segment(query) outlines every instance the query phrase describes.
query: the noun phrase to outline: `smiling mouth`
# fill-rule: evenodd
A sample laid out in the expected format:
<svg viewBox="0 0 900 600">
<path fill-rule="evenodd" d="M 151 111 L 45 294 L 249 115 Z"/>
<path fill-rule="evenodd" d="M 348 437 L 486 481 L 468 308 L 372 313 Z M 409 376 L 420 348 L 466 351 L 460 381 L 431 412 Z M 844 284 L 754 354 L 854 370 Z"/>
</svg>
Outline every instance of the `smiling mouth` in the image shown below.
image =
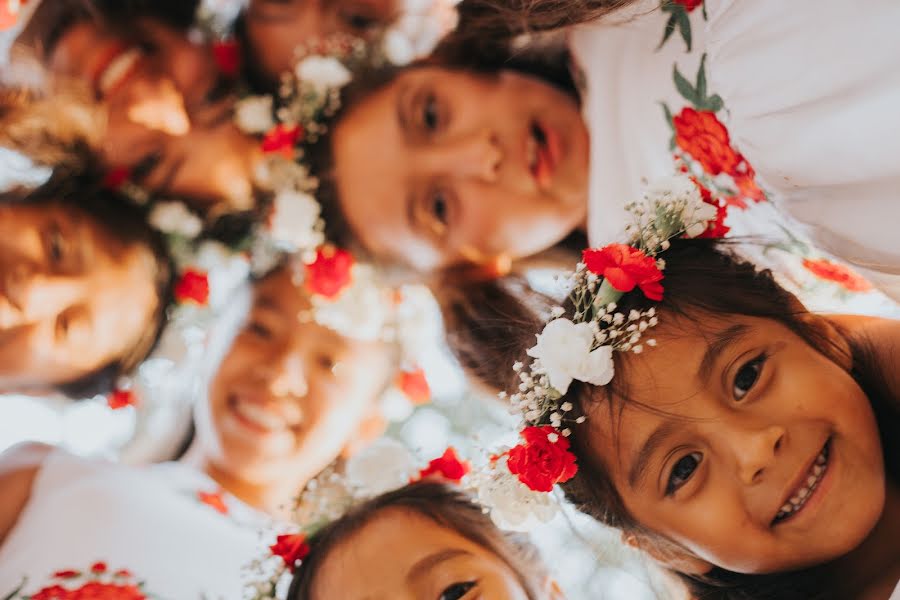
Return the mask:
<svg viewBox="0 0 900 600">
<path fill-rule="evenodd" d="M 773 526 L 783 522 L 797 515 L 811 498 L 826 474 L 829 463 L 829 458 L 831 439 L 830 437 L 818 455 L 817 455 L 800 486 L 794 490 L 787 500 L 782 506 L 772 522 Z"/>
<path fill-rule="evenodd" d="M 108 58 L 102 62 L 94 77 L 94 88 L 100 97 L 108 96 L 123 84 L 135 70 L 139 62 L 145 55 L 144 51 L 134 46 L 129 48 L 118 48 L 112 52 Z"/>
<path fill-rule="evenodd" d="M 273 410 L 267 405 L 239 395 L 231 395 L 228 399 L 228 406 L 236 417 L 246 426 L 261 433 L 272 433 L 290 431 L 300 426 L 303 417 L 299 414 L 293 422 L 279 410 Z"/>
</svg>

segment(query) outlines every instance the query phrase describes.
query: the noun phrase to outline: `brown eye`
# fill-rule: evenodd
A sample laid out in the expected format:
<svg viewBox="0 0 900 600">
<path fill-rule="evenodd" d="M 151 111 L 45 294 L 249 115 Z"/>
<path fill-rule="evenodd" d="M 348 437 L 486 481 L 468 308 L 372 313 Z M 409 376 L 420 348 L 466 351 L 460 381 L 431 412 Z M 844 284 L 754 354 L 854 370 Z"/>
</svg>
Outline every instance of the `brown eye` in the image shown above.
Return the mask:
<svg viewBox="0 0 900 600">
<path fill-rule="evenodd" d="M 48 260 L 54 265 L 60 265 L 65 257 L 65 239 L 57 226 L 53 225 L 45 233 L 45 249 Z"/>
<path fill-rule="evenodd" d="M 258 321 L 251 321 L 247 327 L 248 331 L 255 336 L 265 340 L 271 340 L 274 336 L 274 331 L 272 330 L 262 323 Z"/>
<path fill-rule="evenodd" d="M 736 400 L 743 400 L 758 380 L 767 357 L 763 354 L 756 357 L 745 364 L 739 369 L 735 376 L 733 387 L 733 393 Z"/>
<path fill-rule="evenodd" d="M 324 370 L 331 371 L 335 367 L 336 363 L 334 359 L 330 356 L 326 354 L 317 354 L 315 359 L 318 366 Z"/>
<path fill-rule="evenodd" d="M 432 132 L 437 131 L 440 123 L 438 106 L 434 94 L 429 94 L 425 99 L 421 108 L 421 121 L 423 126 L 427 131 Z"/>
<path fill-rule="evenodd" d="M 702 454 L 698 452 L 694 452 L 683 457 L 677 461 L 673 467 L 668 480 L 666 488 L 666 495 L 671 495 L 686 483 L 691 477 L 699 466 L 702 460 Z"/>
<path fill-rule="evenodd" d="M 446 226 L 448 221 L 447 217 L 448 207 L 448 203 L 444 191 L 437 191 L 432 194 L 430 201 L 430 211 L 435 220 L 445 226 Z"/>
<path fill-rule="evenodd" d="M 461 600 L 469 591 L 475 587 L 477 582 L 473 581 L 466 582 L 454 583 L 443 590 L 438 600 Z"/>
</svg>

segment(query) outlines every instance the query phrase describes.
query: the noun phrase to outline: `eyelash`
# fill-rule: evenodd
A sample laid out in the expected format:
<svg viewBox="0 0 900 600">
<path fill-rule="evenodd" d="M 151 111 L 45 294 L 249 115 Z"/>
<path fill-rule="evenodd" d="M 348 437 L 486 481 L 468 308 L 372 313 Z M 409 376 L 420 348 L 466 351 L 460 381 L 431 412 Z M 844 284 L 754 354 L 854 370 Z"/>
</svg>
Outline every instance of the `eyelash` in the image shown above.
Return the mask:
<svg viewBox="0 0 900 600">
<path fill-rule="evenodd" d="M 428 93 L 423 100 L 421 107 L 421 123 L 423 127 L 427 132 L 432 133 L 438 130 L 441 125 L 441 116 L 437 105 L 436 96 L 432 93 Z"/>
<path fill-rule="evenodd" d="M 758 381 L 765 363 L 769 357 L 767 353 L 763 352 L 747 362 L 739 368 L 735 375 L 732 387 L 732 392 L 736 400 L 740 401 L 744 399 Z M 738 383 L 742 376 L 747 373 L 751 373 L 753 377 L 752 381 L 746 384 L 747 388 L 741 392 L 740 396 L 738 392 Z"/>
<path fill-rule="evenodd" d="M 263 324 L 258 321 L 251 321 L 248 326 L 248 330 L 253 334 L 258 337 L 268 340 L 273 337 L 273 332 L 267 327 Z"/>
<path fill-rule="evenodd" d="M 693 475 L 702 462 L 703 456 L 700 452 L 693 452 L 680 458 L 673 466 L 671 470 L 667 481 L 665 493 L 666 496 L 671 496 L 687 482 Z M 693 459 L 696 463 L 691 471 L 685 476 L 680 476 L 681 481 L 676 483 L 676 471 L 680 465 L 687 459 Z"/>
<path fill-rule="evenodd" d="M 477 581 L 469 581 L 467 582 L 458 582 L 449 586 L 443 590 L 438 600 L 459 600 L 462 598 L 477 585 Z M 447 595 L 451 591 L 461 595 L 451 596 Z"/>
</svg>

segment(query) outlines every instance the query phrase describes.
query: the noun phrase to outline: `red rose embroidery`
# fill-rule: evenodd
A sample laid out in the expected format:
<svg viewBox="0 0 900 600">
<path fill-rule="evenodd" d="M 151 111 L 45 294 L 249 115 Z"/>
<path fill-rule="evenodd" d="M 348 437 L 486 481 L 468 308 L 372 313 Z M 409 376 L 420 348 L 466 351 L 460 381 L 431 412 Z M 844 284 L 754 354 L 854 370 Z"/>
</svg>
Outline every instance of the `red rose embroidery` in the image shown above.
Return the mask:
<svg viewBox="0 0 900 600">
<path fill-rule="evenodd" d="M 197 491 L 197 497 L 199 501 L 209 506 L 218 512 L 224 515 L 228 514 L 229 510 L 223 499 L 221 492 L 211 492 Z"/>
<path fill-rule="evenodd" d="M 459 458 L 454 448 L 450 447 L 446 449 L 443 455 L 430 461 L 427 467 L 421 470 L 419 474 L 419 479 L 424 479 L 430 476 L 438 476 L 447 481 L 458 483 L 471 469 L 471 464 Z"/>
<path fill-rule="evenodd" d="M 765 194 L 758 186 L 755 181 L 755 171 L 745 158 L 741 157 L 741 161 L 736 170 L 731 175 L 742 196 L 758 202 L 766 200 Z"/>
<path fill-rule="evenodd" d="M 126 167 L 117 167 L 106 172 L 102 181 L 102 186 L 107 189 L 115 191 L 119 190 L 131 177 L 131 170 Z"/>
<path fill-rule="evenodd" d="M 510 472 L 518 476 L 519 480 L 533 491 L 550 492 L 554 484 L 569 481 L 577 472 L 576 458 L 569 450 L 569 441 L 551 426 L 531 427 L 524 428 L 521 434 L 524 442 L 509 450 L 507 464 Z"/>
<path fill-rule="evenodd" d="M 127 389 L 116 389 L 108 395 L 107 400 L 108 407 L 113 410 L 118 410 L 130 406 L 137 406 L 139 402 L 136 394 L 133 390 Z"/>
<path fill-rule="evenodd" d="M 679 148 L 691 156 L 701 164 L 706 172 L 712 175 L 717 175 L 723 172 L 730 174 L 734 172 L 740 162 L 741 158 L 731 147 L 728 131 L 712 111 L 698 111 L 689 107 L 685 107 L 678 116 L 673 117 L 673 123 L 675 130 L 675 141 Z"/>
<path fill-rule="evenodd" d="M 261 149 L 266 153 L 278 153 L 282 155 L 286 158 L 292 160 L 295 154 L 295 146 L 300 139 L 303 129 L 298 125 L 290 125 L 278 124 L 266 133 L 261 144 Z"/>
<path fill-rule="evenodd" d="M 77 570 L 68 569 L 55 572 L 53 575 L 54 578 L 67 579 L 75 578 L 81 576 L 81 572 Z"/>
<path fill-rule="evenodd" d="M 174 291 L 176 300 L 181 303 L 192 302 L 202 306 L 208 304 L 209 294 L 209 284 L 207 274 L 203 271 L 192 269 L 187 269 L 181 276 L 175 286 Z"/>
<path fill-rule="evenodd" d="M 420 405 L 428 403 L 430 399 L 430 387 L 422 369 L 417 369 L 410 371 L 402 371 L 398 377 L 398 387 L 414 405 Z"/>
<path fill-rule="evenodd" d="M 703 0 L 674 0 L 675 3 L 679 4 L 684 7 L 687 12 L 691 12 L 703 3 Z"/>
<path fill-rule="evenodd" d="M 646 255 L 640 250 L 624 244 L 611 244 L 600 249 L 588 249 L 583 251 L 583 261 L 590 271 L 605 278 L 616 289 L 623 292 L 629 292 L 637 285 L 647 298 L 656 301 L 661 301 L 663 297 L 663 288 L 660 282 L 663 278 L 663 274 L 658 268 L 654 259 Z"/>
<path fill-rule="evenodd" d="M 101 561 L 95 563 L 90 567 L 90 571 L 95 574 L 102 574 L 107 571 L 107 567 L 106 563 Z"/>
<path fill-rule="evenodd" d="M 872 286 L 870 282 L 855 273 L 845 266 L 823 259 L 812 260 L 810 259 L 803 259 L 803 266 L 818 277 L 825 280 L 834 282 L 842 286 L 849 291 L 860 292 L 871 290 Z"/>
<path fill-rule="evenodd" d="M 213 43 L 212 48 L 213 57 L 220 71 L 228 77 L 233 77 L 238 74 L 240 66 L 240 49 L 235 39 L 229 39 Z"/>
<path fill-rule="evenodd" d="M 726 226 L 724 221 L 727 216 L 727 205 L 712 198 L 712 192 L 703 185 L 695 178 L 690 177 L 698 188 L 701 194 L 701 199 L 706 203 L 716 207 L 717 214 L 715 219 L 708 222 L 707 229 L 696 238 L 723 238 L 730 231 L 730 227 Z"/>
<path fill-rule="evenodd" d="M 312 293 L 331 299 L 337 296 L 351 282 L 351 272 L 354 261 L 352 254 L 345 250 L 328 245 L 321 247 L 317 250 L 314 262 L 306 266 L 306 288 Z"/>
<path fill-rule="evenodd" d="M 276 543 L 270 546 L 270 550 L 273 556 L 277 556 L 281 557 L 287 567 L 293 572 L 297 562 L 302 560 L 310 553 L 310 548 L 303 533 L 297 534 L 287 534 L 277 536 Z"/>
</svg>

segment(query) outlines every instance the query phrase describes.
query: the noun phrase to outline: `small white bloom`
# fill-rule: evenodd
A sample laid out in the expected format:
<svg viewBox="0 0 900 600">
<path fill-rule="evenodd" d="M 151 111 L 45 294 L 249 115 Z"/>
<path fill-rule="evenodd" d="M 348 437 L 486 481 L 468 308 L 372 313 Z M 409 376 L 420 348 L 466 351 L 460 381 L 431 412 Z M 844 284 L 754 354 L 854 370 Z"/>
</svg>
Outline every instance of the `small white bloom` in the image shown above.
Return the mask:
<svg viewBox="0 0 900 600">
<path fill-rule="evenodd" d="M 585 422 L 586 421 L 586 417 L 584 416 L 578 416 L 580 417 L 576 418 L 576 423 L 581 424 Z"/>
<path fill-rule="evenodd" d="M 375 496 L 404 486 L 417 471 L 415 461 L 410 452 L 399 442 L 386 438 L 381 438 L 353 457 L 346 464 L 346 477 L 348 482 L 366 496 Z"/>
<path fill-rule="evenodd" d="M 351 81 L 353 75 L 337 58 L 314 55 L 305 58 L 296 65 L 295 72 L 297 78 L 314 86 L 321 94 L 331 89 L 342 87 Z"/>
<path fill-rule="evenodd" d="M 203 229 L 203 221 L 187 209 L 182 202 L 172 201 L 170 202 L 159 202 L 152 209 L 148 218 L 151 225 L 163 233 L 179 235 L 188 238 L 195 238 Z"/>
<path fill-rule="evenodd" d="M 548 437 L 548 441 L 551 443 L 555 443 L 559 440 L 559 435 L 555 433 L 551 433 L 546 437 Z"/>
<path fill-rule="evenodd" d="M 306 193 L 289 190 L 282 190 L 276 194 L 272 208 L 273 213 L 270 219 L 270 233 L 273 240 L 280 244 L 285 245 L 297 250 L 314 248 L 321 244 L 324 240 L 322 233 L 316 228 L 319 222 L 320 208 L 314 197 Z"/>
<path fill-rule="evenodd" d="M 550 385 L 561 394 L 565 394 L 573 378 L 595 385 L 606 385 L 613 375 L 612 347 L 602 346 L 592 351 L 593 335 L 591 327 L 586 323 L 573 324 L 570 320 L 561 318 L 552 321 L 546 325 L 542 333 L 537 336 L 537 344 L 528 350 L 528 355 L 538 359 L 549 376 Z"/>
<path fill-rule="evenodd" d="M 274 127 L 275 123 L 272 117 L 272 111 L 273 105 L 271 96 L 250 96 L 235 103 L 234 110 L 234 118 L 236 123 L 240 129 L 247 133 L 254 134 L 258 134 L 266 132 Z"/>
<path fill-rule="evenodd" d="M 561 410 L 565 411 L 563 412 L 568 412 L 572 410 L 573 406 L 571 402 L 564 402 L 561 406 Z"/>
<path fill-rule="evenodd" d="M 557 318 L 562 316 L 565 312 L 564 308 L 559 306 L 556 306 L 551 309 L 551 315 L 553 318 Z"/>
<path fill-rule="evenodd" d="M 499 460 L 491 472 L 474 478 L 478 502 L 488 510 L 493 521 L 499 528 L 509 531 L 528 531 L 542 523 L 547 523 L 557 514 L 558 508 L 551 494 L 532 491 L 509 472 L 505 457 Z"/>
</svg>

